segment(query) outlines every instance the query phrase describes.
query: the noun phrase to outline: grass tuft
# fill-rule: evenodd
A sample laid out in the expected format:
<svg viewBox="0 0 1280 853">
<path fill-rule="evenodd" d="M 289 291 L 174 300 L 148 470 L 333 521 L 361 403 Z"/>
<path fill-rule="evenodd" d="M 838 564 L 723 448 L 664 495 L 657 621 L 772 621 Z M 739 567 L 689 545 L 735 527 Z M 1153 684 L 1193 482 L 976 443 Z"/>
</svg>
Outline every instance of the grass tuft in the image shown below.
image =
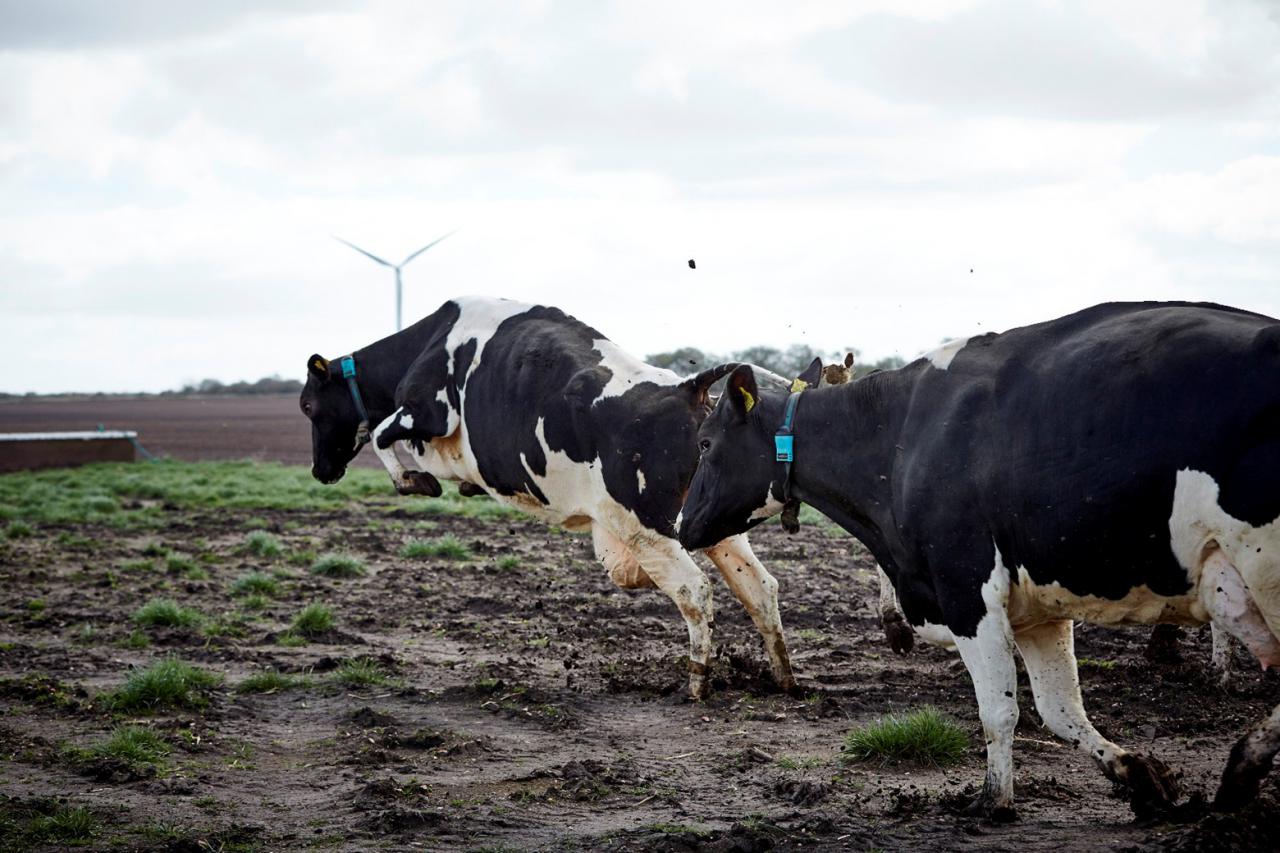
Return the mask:
<svg viewBox="0 0 1280 853">
<path fill-rule="evenodd" d="M 244 549 L 252 555 L 263 558 L 274 558 L 279 556 L 283 553 L 283 549 L 278 539 L 268 532 L 261 530 L 254 530 L 246 536 L 244 543 Z"/>
<path fill-rule="evenodd" d="M 118 726 L 107 740 L 89 749 L 88 754 L 93 757 L 113 757 L 134 765 L 144 764 L 159 765 L 171 750 L 168 745 L 160 736 L 142 726 Z"/>
<path fill-rule="evenodd" d="M 364 658 L 344 661 L 334 674 L 333 678 L 340 683 L 349 686 L 361 686 L 384 685 L 391 681 L 388 677 L 374 661 Z"/>
<path fill-rule="evenodd" d="M 311 567 L 311 572 L 320 576 L 345 578 L 361 576 L 367 572 L 362 560 L 352 555 L 335 553 L 326 553 L 318 558 Z"/>
<path fill-rule="evenodd" d="M 243 575 L 235 581 L 232 587 L 232 592 L 237 595 L 256 595 L 276 596 L 279 591 L 279 584 L 273 576 L 260 572 L 254 571 Z"/>
<path fill-rule="evenodd" d="M 242 693 L 263 693 L 283 691 L 289 689 L 304 688 L 312 685 L 312 680 L 304 676 L 298 676 L 271 670 L 266 670 L 248 676 L 236 685 L 236 691 Z"/>
<path fill-rule="evenodd" d="M 401 547 L 400 556 L 407 558 L 414 558 L 433 557 L 463 560 L 471 558 L 471 553 L 464 543 L 453 536 L 445 536 L 435 540 L 409 540 Z"/>
<path fill-rule="evenodd" d="M 184 627 L 198 624 L 202 619 L 201 614 L 196 610 L 179 606 L 176 602 L 168 599 L 153 599 L 141 607 L 133 614 L 132 619 L 137 625 L 146 626 Z"/>
<path fill-rule="evenodd" d="M 144 669 L 136 669 L 130 672 L 123 686 L 106 696 L 107 704 L 114 710 L 126 712 L 144 712 L 162 708 L 199 708 L 206 704 L 205 692 L 221 682 L 221 676 L 193 666 L 175 658 L 169 657 L 156 662 Z"/>
<path fill-rule="evenodd" d="M 291 625 L 291 632 L 304 637 L 314 637 L 325 633 L 334 627 L 334 618 L 332 609 L 321 603 L 315 602 L 308 605 L 296 615 Z"/>
<path fill-rule="evenodd" d="M 962 728 L 935 708 L 927 706 L 903 715 L 888 715 L 849 733 L 842 750 L 846 761 L 860 761 L 901 762 L 927 766 L 947 766 L 961 762 L 971 742 Z"/>
<path fill-rule="evenodd" d="M 6 527 L 4 531 L 5 537 L 9 539 L 27 538 L 35 535 L 35 529 L 29 524 L 22 521 L 12 521 Z"/>
</svg>

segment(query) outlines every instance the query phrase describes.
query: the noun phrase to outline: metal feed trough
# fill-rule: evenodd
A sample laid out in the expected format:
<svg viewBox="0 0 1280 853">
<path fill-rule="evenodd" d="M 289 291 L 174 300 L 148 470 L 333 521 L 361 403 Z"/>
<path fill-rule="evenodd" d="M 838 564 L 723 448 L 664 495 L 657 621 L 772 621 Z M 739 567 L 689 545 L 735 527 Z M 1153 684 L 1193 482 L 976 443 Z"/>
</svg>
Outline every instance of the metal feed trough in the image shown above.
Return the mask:
<svg viewBox="0 0 1280 853">
<path fill-rule="evenodd" d="M 95 462 L 120 461 L 135 461 L 137 432 L 131 431 L 82 431 L 78 432 L 0 433 L 0 472 L 7 472 L 55 467 L 70 467 Z"/>
</svg>

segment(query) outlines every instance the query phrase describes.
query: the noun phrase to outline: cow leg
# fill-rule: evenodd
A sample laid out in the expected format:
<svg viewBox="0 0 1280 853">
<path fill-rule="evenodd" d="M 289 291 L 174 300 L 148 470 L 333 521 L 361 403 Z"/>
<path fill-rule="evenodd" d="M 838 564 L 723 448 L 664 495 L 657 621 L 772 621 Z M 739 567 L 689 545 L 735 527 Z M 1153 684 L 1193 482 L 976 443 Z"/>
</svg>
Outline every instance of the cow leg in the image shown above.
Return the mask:
<svg viewBox="0 0 1280 853">
<path fill-rule="evenodd" d="M 716 566 L 728 586 L 747 611 L 762 637 L 775 679 L 783 691 L 793 692 L 796 686 L 781 624 L 777 597 L 778 583 L 754 555 L 746 536 L 741 534 L 727 538 L 704 552 Z"/>
<path fill-rule="evenodd" d="M 1073 623 L 1069 620 L 1057 620 L 1021 630 L 1016 635 L 1015 640 L 1028 673 L 1037 709 L 1046 726 L 1056 735 L 1092 756 L 1108 778 L 1125 786 L 1129 791 L 1131 807 L 1138 818 L 1149 817 L 1170 806 L 1179 795 L 1175 776 L 1164 763 L 1153 757 L 1141 757 L 1125 750 L 1103 737 L 1088 720 L 1082 705 L 1074 647 Z"/>
<path fill-rule="evenodd" d="M 609 572 L 611 580 L 620 588 L 629 589 L 655 588 L 654 582 L 644 571 L 636 557 L 623 541 L 601 524 L 595 522 L 592 526 L 593 545 L 595 556 Z"/>
<path fill-rule="evenodd" d="M 405 407 L 400 407 L 374 429 L 372 435 L 372 443 L 377 456 L 387 470 L 398 493 L 403 495 L 418 494 L 434 497 L 440 496 L 443 490 L 438 480 L 428 472 L 406 470 L 394 449 L 396 441 L 408 440 L 414 435 L 413 430 L 414 419 Z"/>
<path fill-rule="evenodd" d="M 912 650 L 914 643 L 914 633 L 899 608 L 895 591 L 889 578 L 881 567 L 877 566 L 879 585 L 879 595 L 878 606 L 884 632 L 892 650 L 900 654 L 906 654 Z"/>
<path fill-rule="evenodd" d="M 646 532 L 627 540 L 647 575 L 657 587 L 674 601 L 686 621 L 690 640 L 689 669 L 690 676 L 689 687 L 691 697 L 702 700 L 707 694 L 713 611 L 711 587 L 703 572 L 676 540 L 656 537 Z"/>
<path fill-rule="evenodd" d="M 1225 690 L 1230 688 L 1234 671 L 1234 640 L 1228 631 L 1215 623 L 1211 623 L 1212 650 L 1211 661 L 1213 669 L 1217 674 L 1219 686 Z"/>
<path fill-rule="evenodd" d="M 1256 798 L 1262 782 L 1271 769 L 1274 757 L 1280 750 L 1280 706 L 1277 706 L 1268 717 L 1260 722 L 1247 734 L 1236 743 L 1231 752 L 1214 803 L 1215 810 L 1230 811 L 1245 806 Z"/>
<path fill-rule="evenodd" d="M 1007 582 L 1003 593 L 992 596 L 973 637 L 955 636 L 955 644 L 974 684 L 987 750 L 987 772 L 982 795 L 966 810 L 972 814 L 979 814 L 999 823 L 1016 819 L 1013 801 L 1013 737 L 1019 714 L 1016 696 L 1017 674 L 1013 651 L 1013 638 L 1006 608 Z"/>
</svg>

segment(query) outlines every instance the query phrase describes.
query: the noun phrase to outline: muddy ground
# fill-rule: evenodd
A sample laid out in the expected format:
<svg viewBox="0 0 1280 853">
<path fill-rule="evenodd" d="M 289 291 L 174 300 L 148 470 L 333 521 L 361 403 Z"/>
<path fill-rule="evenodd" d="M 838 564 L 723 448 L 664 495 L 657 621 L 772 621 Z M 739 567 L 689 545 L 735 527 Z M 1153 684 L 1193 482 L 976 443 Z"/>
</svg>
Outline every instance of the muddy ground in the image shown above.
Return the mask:
<svg viewBox="0 0 1280 853">
<path fill-rule="evenodd" d="M 771 524 L 753 534 L 758 553 L 780 580 L 783 616 L 804 695 L 794 698 L 775 691 L 751 624 L 718 579 L 714 695 L 700 704 L 684 699 L 685 630 L 673 605 L 655 591 L 618 591 L 591 558 L 589 540 L 521 519 L 424 518 L 392 496 L 330 513 L 169 511 L 167 529 L 145 535 L 86 525 L 46 526 L 0 547 L 0 818 L 85 805 L 97 819 L 91 849 L 585 850 L 946 849 L 1211 849 L 1210 844 L 1276 847 L 1274 778 L 1266 784 L 1263 806 L 1242 817 L 1140 825 L 1091 763 L 1040 728 L 1024 680 L 1016 754 L 1020 821 L 995 827 L 957 814 L 984 773 L 980 729 L 969 679 L 954 655 L 922 645 L 904 657 L 887 650 L 874 612 L 874 564 L 852 540 L 812 525 L 793 538 Z M 1142 657 L 1147 631 L 1085 628 L 1077 630 L 1086 705 L 1102 732 L 1180 768 L 1188 791 L 1212 793 L 1232 740 L 1280 699 L 1280 680 L 1244 665 L 1235 692 L 1220 692 L 1207 672 L 1208 632 L 1189 632 L 1180 663 L 1151 664 Z M 973 745 L 963 766 L 941 770 L 841 764 L 839 748 L 848 729 L 882 714 L 926 704 L 944 709 L 970 733 Z M 109 713 L 101 697 L 130 671 L 169 654 L 225 675 L 205 708 L 132 716 Z M 158 732 L 173 749 L 158 772 L 74 758 L 124 720 Z M 162 628 L 136 629 L 130 614 L 156 595 L 170 597 L 216 621 L 214 629 Z M 304 603 L 330 604 L 338 619 L 333 630 L 299 647 L 282 644 L 282 632 Z M 335 549 L 353 552 L 369 565 L 364 577 L 331 580 L 308 573 L 312 553 Z M 230 593 L 231 584 L 251 568 L 280 575 L 280 592 L 256 611 Z M 309 687 L 246 695 L 233 688 L 251 674 L 269 668 L 313 676 Z M 471 553 L 464 558 L 398 556 L 405 540 L 456 536 Z M 338 684 L 331 675 L 345 660 L 374 660 L 392 681 L 363 687 Z M 243 547 L 251 529 L 270 531 L 285 547 L 276 557 L 252 557 Z M 162 552 L 189 558 L 204 571 L 171 570 Z"/>
</svg>

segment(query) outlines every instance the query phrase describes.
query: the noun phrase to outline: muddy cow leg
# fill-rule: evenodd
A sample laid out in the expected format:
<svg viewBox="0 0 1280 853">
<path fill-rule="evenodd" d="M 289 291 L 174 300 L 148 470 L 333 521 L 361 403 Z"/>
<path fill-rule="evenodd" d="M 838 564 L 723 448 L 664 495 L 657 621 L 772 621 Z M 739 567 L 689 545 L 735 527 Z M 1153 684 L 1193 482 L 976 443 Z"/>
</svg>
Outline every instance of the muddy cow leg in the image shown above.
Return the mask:
<svg viewBox="0 0 1280 853">
<path fill-rule="evenodd" d="M 754 555 L 746 536 L 739 534 L 726 539 L 704 551 L 719 570 L 726 583 L 748 613 L 763 639 L 773 674 L 779 686 L 785 691 L 792 692 L 796 686 L 781 624 L 778 602 L 778 583 Z"/>
<path fill-rule="evenodd" d="M 624 539 L 631 552 L 635 554 L 643 570 L 657 587 L 675 602 L 686 622 L 690 642 L 689 665 L 689 688 L 691 696 L 696 699 L 706 698 L 708 684 L 708 668 L 711 651 L 711 636 L 713 624 L 713 611 L 711 587 L 703 572 L 676 540 L 665 538 L 646 531 Z"/>
<path fill-rule="evenodd" d="M 404 407 L 400 407 L 374 429 L 372 435 L 372 443 L 377 456 L 387 470 L 398 493 L 406 495 L 415 494 L 437 497 L 442 494 L 442 488 L 438 480 L 427 471 L 410 471 L 405 468 L 393 448 L 397 441 L 406 441 L 412 438 L 421 438 L 414 430 L 415 421 L 412 414 Z"/>
<path fill-rule="evenodd" d="M 878 606 L 884 632 L 892 650 L 900 654 L 906 654 L 912 650 L 914 643 L 914 633 L 899 608 L 895 591 L 889 578 L 882 568 L 877 565 L 877 572 L 879 583 L 879 593 Z"/>
<path fill-rule="evenodd" d="M 611 579 L 619 588 L 627 589 L 655 588 L 655 583 L 644 571 L 636 557 L 621 539 L 601 524 L 595 522 L 592 526 L 593 549 L 596 557 L 608 571 Z"/>
<path fill-rule="evenodd" d="M 1000 822 L 1016 820 L 1013 791 L 1013 739 L 1019 713 L 1016 697 L 1017 674 L 1013 650 L 1013 636 L 1007 613 L 1008 575 L 992 575 L 1003 583 L 985 583 L 982 593 L 985 611 L 972 637 L 955 635 L 955 644 L 974 684 L 987 750 L 987 772 L 982 793 L 967 811 Z"/>
<path fill-rule="evenodd" d="M 1178 797 L 1178 786 L 1173 773 L 1159 760 L 1130 753 L 1105 738 L 1092 726 L 1084 711 L 1079 686 L 1077 662 L 1074 653 L 1073 626 L 1071 620 L 1060 620 L 1041 624 L 1018 632 L 1014 638 L 1028 673 L 1037 709 L 1046 726 L 1057 736 L 1090 754 L 1109 778 L 1122 784 L 1129 789 L 1131 806 L 1139 818 L 1149 817 L 1170 806 Z"/>
<path fill-rule="evenodd" d="M 1280 706 L 1277 706 L 1268 717 L 1260 722 L 1232 748 L 1214 804 L 1214 808 L 1225 811 L 1234 810 L 1248 804 L 1256 798 L 1262 782 L 1271 769 L 1274 757 L 1280 750 Z"/>
</svg>

